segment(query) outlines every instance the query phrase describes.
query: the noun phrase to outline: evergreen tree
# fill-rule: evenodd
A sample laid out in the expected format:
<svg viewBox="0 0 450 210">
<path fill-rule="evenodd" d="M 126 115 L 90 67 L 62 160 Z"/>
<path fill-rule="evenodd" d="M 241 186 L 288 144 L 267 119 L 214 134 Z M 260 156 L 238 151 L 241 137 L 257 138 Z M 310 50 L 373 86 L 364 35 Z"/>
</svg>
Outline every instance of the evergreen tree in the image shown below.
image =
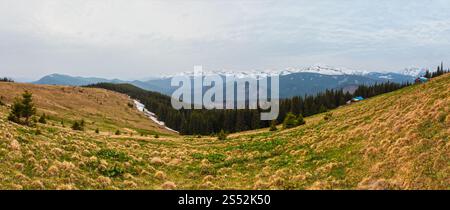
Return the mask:
<svg viewBox="0 0 450 210">
<path fill-rule="evenodd" d="M 99 134 L 99 128 L 96 128 L 95 133 L 98 134 Z"/>
<path fill-rule="evenodd" d="M 270 125 L 270 129 L 268 130 L 272 131 L 276 131 L 277 129 L 276 124 L 276 120 L 272 120 Z"/>
<path fill-rule="evenodd" d="M 12 79 L 5 77 L 1 78 L 0 77 L 0 82 L 14 82 Z"/>
<path fill-rule="evenodd" d="M 296 124 L 299 125 L 303 125 L 307 123 L 305 122 L 303 117 L 302 114 L 299 114 L 296 120 Z"/>
<path fill-rule="evenodd" d="M 79 131 L 84 131 L 84 124 L 80 122 L 76 121 L 75 121 L 72 126 L 71 128 L 74 130 Z"/>
<path fill-rule="evenodd" d="M 11 110 L 8 117 L 8 120 L 21 124 L 28 125 L 30 125 L 30 118 L 36 113 L 36 109 L 32 101 L 32 94 L 27 91 L 25 91 L 22 95 L 22 99 L 20 99 L 16 98 L 11 108 Z M 24 118 L 24 121 L 22 121 L 22 118 Z"/>
<path fill-rule="evenodd" d="M 218 136 L 218 140 L 226 140 L 227 139 L 227 135 L 223 129 L 219 132 Z"/>
<path fill-rule="evenodd" d="M 297 120 L 295 115 L 291 112 L 289 112 L 286 116 L 283 122 L 283 128 L 286 129 L 292 128 L 296 126 L 297 126 Z"/>
<path fill-rule="evenodd" d="M 426 70 L 424 77 L 429 78 L 431 78 L 431 74 L 430 74 L 429 70 Z"/>
<path fill-rule="evenodd" d="M 319 109 L 319 113 L 327 112 L 328 111 L 326 107 L 325 108 L 324 104 L 321 104 Z"/>
<path fill-rule="evenodd" d="M 32 101 L 32 93 L 30 93 L 27 91 L 25 91 L 22 95 L 23 98 L 22 103 L 22 108 L 21 117 L 25 118 L 25 124 L 28 125 L 29 123 L 29 119 L 36 113 L 36 109 Z"/>
<path fill-rule="evenodd" d="M 11 107 L 11 110 L 8 116 L 8 120 L 16 123 L 20 123 L 21 113 L 23 109 L 23 105 L 21 101 L 17 98 L 16 97 L 15 101 Z"/>
<path fill-rule="evenodd" d="M 251 130 L 252 128 L 252 130 L 261 128 L 261 124 L 260 115 L 258 111 L 259 110 L 252 110 L 250 114 L 251 115 L 250 128 Z"/>
<path fill-rule="evenodd" d="M 42 124 L 46 124 L 46 115 L 44 114 L 42 114 L 39 119 L 38 122 Z"/>
<path fill-rule="evenodd" d="M 245 116 L 245 114 L 243 110 L 237 110 L 236 113 L 236 119 L 235 130 L 237 131 L 241 131 L 248 130 L 246 123 Z"/>
</svg>

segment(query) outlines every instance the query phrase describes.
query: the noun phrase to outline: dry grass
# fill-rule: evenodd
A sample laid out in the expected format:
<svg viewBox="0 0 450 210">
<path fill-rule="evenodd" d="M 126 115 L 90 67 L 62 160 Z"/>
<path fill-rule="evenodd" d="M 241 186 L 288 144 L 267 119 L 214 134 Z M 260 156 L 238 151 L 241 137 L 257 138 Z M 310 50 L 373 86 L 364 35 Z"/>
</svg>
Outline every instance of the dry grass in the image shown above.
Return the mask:
<svg viewBox="0 0 450 210">
<path fill-rule="evenodd" d="M 126 133 L 139 133 L 135 130 L 142 131 L 148 131 L 147 134 L 154 134 L 158 133 L 167 134 L 173 134 L 149 120 L 135 109 L 128 106 L 128 103 L 132 103 L 128 96 L 110 91 L 101 89 L 61 86 L 41 85 L 14 83 L 0 83 L 0 96 L 4 97 L 4 102 L 11 104 L 15 97 L 19 96 L 26 90 L 32 92 L 34 100 L 38 108 L 39 114 L 44 113 L 49 116 L 54 120 L 53 124 L 60 124 L 61 119 L 65 122 L 66 127 L 70 127 L 72 122 L 85 119 L 87 123 L 87 127 L 91 130 L 99 128 L 102 133 L 107 132 L 113 133 L 118 129 Z"/>
<path fill-rule="evenodd" d="M 305 118 L 307 124 L 301 127 L 273 132 L 263 129 L 230 135 L 227 141 L 218 141 L 214 138 L 205 137 L 200 139 L 188 136 L 162 136 L 158 139 L 149 137 L 100 135 L 90 132 L 74 132 L 56 125 L 41 125 L 42 135 L 35 135 L 32 129 L 4 121 L 7 111 L 5 107 L 0 109 L 0 189 L 188 189 L 450 189 L 450 74 L 425 84 L 417 85 L 334 110 L 331 119 L 323 121 L 323 114 Z M 76 113 L 78 106 L 69 107 L 70 112 L 56 106 L 52 110 L 54 115 Z M 117 102 L 125 98 L 121 105 L 109 104 L 110 109 L 126 108 L 126 96 L 117 96 Z M 42 102 L 37 93 L 38 106 L 50 107 L 51 102 Z M 110 125 L 120 128 L 123 124 L 120 119 Z M 89 109 L 82 109 L 82 113 L 90 113 Z M 105 91 L 101 94 L 113 94 Z"/>
</svg>

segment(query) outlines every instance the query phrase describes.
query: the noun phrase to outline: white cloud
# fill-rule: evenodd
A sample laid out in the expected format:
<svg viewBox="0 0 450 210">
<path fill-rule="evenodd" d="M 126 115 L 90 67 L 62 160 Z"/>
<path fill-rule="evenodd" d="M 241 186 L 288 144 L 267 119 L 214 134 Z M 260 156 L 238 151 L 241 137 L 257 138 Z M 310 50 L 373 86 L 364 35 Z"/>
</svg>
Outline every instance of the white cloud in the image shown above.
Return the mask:
<svg viewBox="0 0 450 210">
<path fill-rule="evenodd" d="M 189 1 L 99 0 L 95 1 L 83 0 L 39 0 L 35 1 L 15 0 L 0 0 L 0 65 L 3 74 L 31 75 L 36 76 L 54 72 L 112 77 L 122 77 L 130 74 L 148 76 L 154 74 L 188 70 L 195 64 L 203 64 L 207 68 L 249 69 L 282 68 L 289 66 L 302 66 L 318 63 L 374 70 L 385 69 L 392 70 L 410 66 L 413 61 L 423 65 L 431 65 L 449 56 L 450 4 L 445 0 L 415 1 L 279 1 L 205 1 L 195 0 Z"/>
</svg>

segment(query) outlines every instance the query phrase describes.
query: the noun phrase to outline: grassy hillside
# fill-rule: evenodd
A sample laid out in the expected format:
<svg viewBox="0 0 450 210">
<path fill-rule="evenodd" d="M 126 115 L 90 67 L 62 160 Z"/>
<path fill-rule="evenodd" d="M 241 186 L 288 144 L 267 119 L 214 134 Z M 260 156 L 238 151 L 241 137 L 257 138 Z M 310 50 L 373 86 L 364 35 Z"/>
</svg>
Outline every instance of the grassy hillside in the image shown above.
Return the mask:
<svg viewBox="0 0 450 210">
<path fill-rule="evenodd" d="M 19 96 L 26 90 L 32 92 L 35 103 L 38 109 L 38 116 L 44 113 L 50 117 L 51 123 L 60 125 L 62 120 L 67 127 L 70 127 L 73 122 L 83 119 L 86 121 L 87 130 L 94 131 L 97 127 L 103 132 L 114 133 L 117 129 L 137 134 L 140 132 L 149 133 L 171 134 L 169 132 L 151 121 L 141 113 L 139 113 L 135 107 L 129 107 L 134 104 L 128 96 L 114 92 L 100 89 L 60 86 L 40 85 L 13 83 L 0 83 L 0 96 L 2 101 L 7 104 L 11 104 L 14 100 L 14 98 Z"/>
<path fill-rule="evenodd" d="M 270 132 L 266 129 L 233 134 L 224 142 L 211 137 L 173 136 L 150 137 L 97 135 L 89 132 L 74 132 L 59 126 L 41 125 L 42 134 L 36 135 L 33 128 L 24 127 L 5 121 L 7 110 L 3 107 L 0 112 L 0 188 L 5 189 L 277 189 L 450 189 L 450 74 L 433 79 L 428 83 L 409 87 L 334 110 L 326 121 L 323 114 L 305 118 L 307 124 L 293 129 Z"/>
</svg>

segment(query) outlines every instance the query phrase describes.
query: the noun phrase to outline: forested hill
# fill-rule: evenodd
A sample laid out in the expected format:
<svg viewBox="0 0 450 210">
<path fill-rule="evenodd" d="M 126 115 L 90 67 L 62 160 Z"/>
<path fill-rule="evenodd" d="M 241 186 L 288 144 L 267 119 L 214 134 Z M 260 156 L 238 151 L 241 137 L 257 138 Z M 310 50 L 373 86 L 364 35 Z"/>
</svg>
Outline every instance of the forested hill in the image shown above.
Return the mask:
<svg viewBox="0 0 450 210">
<path fill-rule="evenodd" d="M 157 92 L 147 91 L 130 84 L 124 83 L 125 84 L 102 83 L 94 84 L 85 87 L 93 87 L 105 89 L 125 94 L 129 96 L 134 99 L 140 100 L 146 107 L 154 112 L 158 110 L 163 110 L 157 112 L 162 119 L 164 117 L 164 113 L 167 113 L 162 109 L 167 108 L 173 109 L 171 107 L 171 99 L 170 97 Z"/>
<path fill-rule="evenodd" d="M 149 110 L 153 112 L 158 115 L 159 120 L 164 121 L 168 127 L 176 130 L 180 130 L 180 127 L 176 120 L 180 120 L 182 116 L 178 111 L 172 108 L 171 103 L 171 97 L 156 92 L 148 91 L 142 89 L 130 84 L 123 84 L 103 83 L 99 83 L 86 86 L 87 87 L 101 88 L 125 94 L 129 96 L 134 99 L 139 100 Z"/>
<path fill-rule="evenodd" d="M 185 110 L 177 110 L 171 107 L 171 97 L 155 92 L 147 91 L 129 84 L 101 83 L 87 86 L 106 89 L 122 93 L 140 101 L 149 110 L 157 115 L 159 120 L 164 121 L 168 127 L 178 131 L 182 134 L 197 134 L 208 135 L 217 133 L 223 130 L 229 133 L 262 128 L 269 127 L 271 121 L 260 121 L 260 114 L 261 110 Z M 370 86 L 359 86 L 353 95 L 341 90 L 328 90 L 313 96 L 299 96 L 288 99 L 284 99 L 280 101 L 280 112 L 276 123 L 281 123 L 289 112 L 291 112 L 297 115 L 309 116 L 333 109 L 345 104 L 349 100 L 353 97 L 357 96 L 370 97 L 399 89 L 410 84 L 383 83 Z"/>
</svg>

